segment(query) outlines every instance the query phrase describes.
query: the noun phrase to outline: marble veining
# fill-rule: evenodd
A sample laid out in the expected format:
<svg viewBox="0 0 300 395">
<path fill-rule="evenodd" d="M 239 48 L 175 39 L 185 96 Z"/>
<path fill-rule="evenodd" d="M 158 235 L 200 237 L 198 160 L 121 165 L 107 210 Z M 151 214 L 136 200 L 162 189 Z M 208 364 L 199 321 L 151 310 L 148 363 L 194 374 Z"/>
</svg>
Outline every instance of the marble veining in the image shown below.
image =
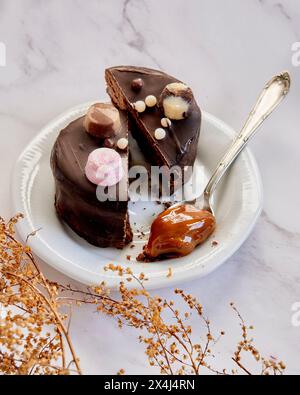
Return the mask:
<svg viewBox="0 0 300 395">
<path fill-rule="evenodd" d="M 187 283 L 183 287 L 200 299 L 216 330 L 223 329 L 230 334 L 223 341 L 220 365 L 229 366 L 228 361 L 239 329 L 234 314 L 230 312 L 229 303 L 234 300 L 247 321 L 253 323 L 258 346 L 265 355 L 279 356 L 286 362 L 289 373 L 300 374 L 300 328 L 292 327 L 292 305 L 300 299 L 300 270 L 299 251 L 300 247 L 299 174 L 299 131 L 300 69 L 292 65 L 292 44 L 300 39 L 300 5 L 298 0 L 230 0 L 223 2 L 216 0 L 165 0 L 161 2 L 154 0 L 71 0 L 44 2 L 36 0 L 0 0 L 0 42 L 5 43 L 7 50 L 7 67 L 0 67 L 1 181 L 7 188 L 0 189 L 1 216 L 9 217 L 12 213 L 9 187 L 11 170 L 19 154 L 44 124 L 68 108 L 80 103 L 106 97 L 103 73 L 105 67 L 120 64 L 142 65 L 161 69 L 177 76 L 192 86 L 201 106 L 237 129 L 241 126 L 264 83 L 274 74 L 285 69 L 290 70 L 293 81 L 292 91 L 284 104 L 265 125 L 251 144 L 262 174 L 265 197 L 264 211 L 249 239 L 231 259 L 217 271 L 202 279 Z M 141 346 L 137 340 L 138 334 L 128 327 L 120 331 L 113 320 L 95 313 L 94 307 L 73 308 L 72 335 L 86 373 L 112 374 L 123 368 L 129 373 L 156 373 L 155 369 L 149 368 Z M 56 281 L 71 282 L 44 264 L 45 272 Z M 172 298 L 172 289 L 158 291 L 164 297 Z"/>
</svg>

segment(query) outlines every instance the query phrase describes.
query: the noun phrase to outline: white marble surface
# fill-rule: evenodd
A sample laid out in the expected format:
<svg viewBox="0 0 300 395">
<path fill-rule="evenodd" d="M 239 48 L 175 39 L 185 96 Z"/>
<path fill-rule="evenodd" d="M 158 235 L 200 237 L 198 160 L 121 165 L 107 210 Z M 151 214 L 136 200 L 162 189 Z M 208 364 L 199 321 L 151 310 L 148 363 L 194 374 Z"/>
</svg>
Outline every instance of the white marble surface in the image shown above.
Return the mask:
<svg viewBox="0 0 300 395">
<path fill-rule="evenodd" d="M 5 42 L 7 49 L 7 67 L 0 67 L 0 130 L 1 178 L 0 199 L 1 215 L 7 217 L 12 214 L 9 186 L 11 169 L 25 144 L 30 141 L 43 125 L 67 108 L 105 94 L 103 71 L 106 66 L 120 64 L 133 64 L 161 68 L 189 83 L 201 100 L 201 106 L 236 128 L 240 127 L 263 84 L 275 73 L 288 68 L 293 76 L 293 89 L 287 101 L 264 127 L 264 131 L 251 144 L 261 170 L 265 193 L 264 212 L 251 236 L 241 249 L 218 271 L 203 279 L 186 284 L 185 289 L 199 297 L 216 329 L 225 329 L 228 335 L 223 344 L 222 364 L 226 366 L 238 328 L 235 319 L 228 306 L 231 301 L 235 301 L 245 318 L 255 326 L 257 343 L 264 354 L 278 356 L 286 362 L 289 373 L 300 374 L 300 328 L 293 327 L 291 321 L 291 305 L 300 299 L 300 276 L 299 143 L 300 68 L 292 66 L 291 44 L 300 40 L 300 5 L 298 0 L 188 0 L 143 0 L 63 0 L 40 1 L 36 0 L 0 0 L 0 42 Z M 112 374 L 123 368 L 130 374 L 155 373 L 155 369 L 149 368 L 141 346 L 136 339 L 138 334 L 131 329 L 119 330 L 113 320 L 95 314 L 92 307 L 82 307 L 73 313 L 72 333 L 85 373 Z M 68 281 L 45 265 L 45 269 L 55 280 Z M 172 290 L 161 290 L 159 294 L 169 297 Z"/>
</svg>

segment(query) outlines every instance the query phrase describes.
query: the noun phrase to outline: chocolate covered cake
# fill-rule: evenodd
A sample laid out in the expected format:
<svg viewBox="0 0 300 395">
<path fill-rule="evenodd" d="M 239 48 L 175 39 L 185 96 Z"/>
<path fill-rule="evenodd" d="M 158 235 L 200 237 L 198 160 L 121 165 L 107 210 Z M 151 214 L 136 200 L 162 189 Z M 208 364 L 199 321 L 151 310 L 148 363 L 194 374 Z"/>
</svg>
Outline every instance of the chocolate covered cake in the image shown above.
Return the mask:
<svg viewBox="0 0 300 395">
<path fill-rule="evenodd" d="M 143 152 L 156 165 L 165 165 L 169 167 L 176 165 L 181 167 L 193 165 L 196 157 L 201 121 L 201 112 L 193 96 L 191 89 L 177 79 L 160 71 L 145 68 L 129 66 L 119 66 L 110 68 L 105 71 L 105 76 L 108 87 L 108 92 L 113 102 L 119 109 L 128 111 L 137 125 L 136 132 L 134 136 Z"/>
<path fill-rule="evenodd" d="M 127 114 L 121 111 L 120 116 L 121 126 L 117 136 L 110 139 L 112 141 L 102 140 L 87 133 L 84 124 L 84 117 L 78 119 L 62 130 L 52 150 L 51 165 L 55 180 L 55 206 L 58 216 L 63 220 L 80 236 L 92 244 L 101 247 L 111 247 L 122 248 L 132 240 L 132 235 L 127 211 L 128 201 L 110 201 L 100 202 L 97 197 L 97 186 L 86 177 L 85 169 L 89 155 L 95 150 L 108 145 L 112 146 L 122 138 L 127 139 Z M 126 178 L 128 163 L 128 148 L 118 151 L 121 157 L 125 175 L 122 181 L 127 189 L 127 182 Z"/>
<path fill-rule="evenodd" d="M 105 73 L 109 93 L 113 104 L 97 104 L 91 107 L 85 117 L 77 119 L 61 131 L 53 148 L 51 159 L 51 164 L 55 180 L 55 206 L 58 216 L 63 220 L 80 236 L 92 244 L 101 247 L 109 247 L 122 248 L 132 240 L 128 211 L 128 167 L 137 158 L 146 164 L 147 169 L 155 165 L 171 167 L 175 165 L 182 167 L 194 165 L 201 122 L 201 113 L 190 88 L 176 79 L 160 71 L 129 66 L 108 68 Z M 101 201 L 98 191 L 116 185 L 119 194 L 121 190 L 122 199 Z M 137 150 L 141 150 L 141 155 L 137 155 Z"/>
</svg>

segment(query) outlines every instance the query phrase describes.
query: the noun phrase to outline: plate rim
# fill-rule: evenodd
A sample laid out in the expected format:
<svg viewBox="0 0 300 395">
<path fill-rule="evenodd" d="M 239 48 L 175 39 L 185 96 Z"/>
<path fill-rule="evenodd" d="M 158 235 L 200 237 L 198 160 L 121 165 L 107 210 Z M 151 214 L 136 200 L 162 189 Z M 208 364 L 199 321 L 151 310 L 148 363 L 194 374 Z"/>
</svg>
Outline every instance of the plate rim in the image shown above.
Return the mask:
<svg viewBox="0 0 300 395">
<path fill-rule="evenodd" d="M 199 278 L 206 276 L 221 266 L 236 252 L 237 252 L 249 236 L 262 212 L 263 206 L 263 188 L 261 175 L 255 158 L 250 148 L 248 147 L 244 150 L 253 171 L 253 176 L 256 182 L 257 204 L 256 210 L 244 233 L 237 243 L 233 243 L 225 249 L 220 257 L 209 265 L 203 267 L 196 265 L 169 278 L 162 276 L 159 277 L 153 276 L 153 280 L 147 285 L 147 289 L 152 289 L 163 288 L 174 286 Z M 24 156 L 43 134 L 61 120 L 71 114 L 98 101 L 99 99 L 80 104 L 70 108 L 48 122 L 29 142 L 22 151 L 13 167 L 11 187 L 12 201 L 13 208 L 15 213 L 22 212 L 22 194 L 20 186 L 21 173 L 20 170 Z M 34 253 L 43 261 L 59 272 L 74 280 L 87 285 L 92 284 L 88 274 L 92 272 L 81 267 L 80 274 L 73 270 L 74 266 L 57 264 L 58 256 L 51 260 L 43 244 L 39 242 L 39 238 L 31 238 L 28 243 Z M 205 111 L 202 111 L 203 118 L 227 135 L 233 136 L 236 132 L 233 128 L 215 116 Z M 30 220 L 25 218 L 16 224 L 16 229 L 23 241 L 28 235 L 28 221 Z M 112 289 L 117 289 L 121 280 L 120 278 L 113 274 L 108 277 L 106 273 L 105 281 L 108 287 Z M 128 288 L 132 288 L 136 285 L 131 282 L 127 284 Z"/>
</svg>

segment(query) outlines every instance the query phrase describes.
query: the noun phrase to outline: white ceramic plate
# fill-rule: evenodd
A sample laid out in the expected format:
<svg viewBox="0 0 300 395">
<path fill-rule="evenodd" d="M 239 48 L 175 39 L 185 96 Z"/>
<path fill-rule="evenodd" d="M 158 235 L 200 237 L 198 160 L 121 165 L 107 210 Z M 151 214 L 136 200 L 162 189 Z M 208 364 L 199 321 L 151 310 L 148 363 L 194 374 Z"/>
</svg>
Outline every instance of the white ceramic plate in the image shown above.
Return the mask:
<svg viewBox="0 0 300 395">
<path fill-rule="evenodd" d="M 103 270 L 108 263 L 120 264 L 124 267 L 129 266 L 135 274 L 144 273 L 150 279 L 146 286 L 150 289 L 173 285 L 208 274 L 225 262 L 244 242 L 253 228 L 262 208 L 262 188 L 260 175 L 254 158 L 248 148 L 243 152 L 234 164 L 228 175 L 215 193 L 214 203 L 218 225 L 215 233 L 211 239 L 188 256 L 178 259 L 146 264 L 136 262 L 135 258 L 141 251 L 146 241 L 150 225 L 153 219 L 153 213 L 161 211 L 161 206 L 154 203 L 130 203 L 130 215 L 134 233 L 134 248 L 127 247 L 123 250 L 97 248 L 88 244 L 57 218 L 54 207 L 54 182 L 49 163 L 51 150 L 59 131 L 73 120 L 83 115 L 92 103 L 86 103 L 64 113 L 45 127 L 26 148 L 18 160 L 14 170 L 12 187 L 14 211 L 23 213 L 26 217 L 18 225 L 18 231 L 24 240 L 33 231 L 40 229 L 35 236 L 29 239 L 29 243 L 33 250 L 39 257 L 59 271 L 76 280 L 89 285 L 96 284 L 105 281 L 109 287 L 116 288 L 120 280 L 116 274 Z M 199 192 L 204 187 L 212 171 L 236 133 L 232 129 L 211 115 L 204 113 L 200 142 L 196 164 L 199 182 Z M 173 277 L 166 277 L 170 268 L 172 268 Z M 219 244 L 213 247 L 211 240 L 217 240 Z M 128 255 L 132 257 L 130 261 L 126 260 Z M 141 229 L 146 237 L 140 234 Z"/>
</svg>

